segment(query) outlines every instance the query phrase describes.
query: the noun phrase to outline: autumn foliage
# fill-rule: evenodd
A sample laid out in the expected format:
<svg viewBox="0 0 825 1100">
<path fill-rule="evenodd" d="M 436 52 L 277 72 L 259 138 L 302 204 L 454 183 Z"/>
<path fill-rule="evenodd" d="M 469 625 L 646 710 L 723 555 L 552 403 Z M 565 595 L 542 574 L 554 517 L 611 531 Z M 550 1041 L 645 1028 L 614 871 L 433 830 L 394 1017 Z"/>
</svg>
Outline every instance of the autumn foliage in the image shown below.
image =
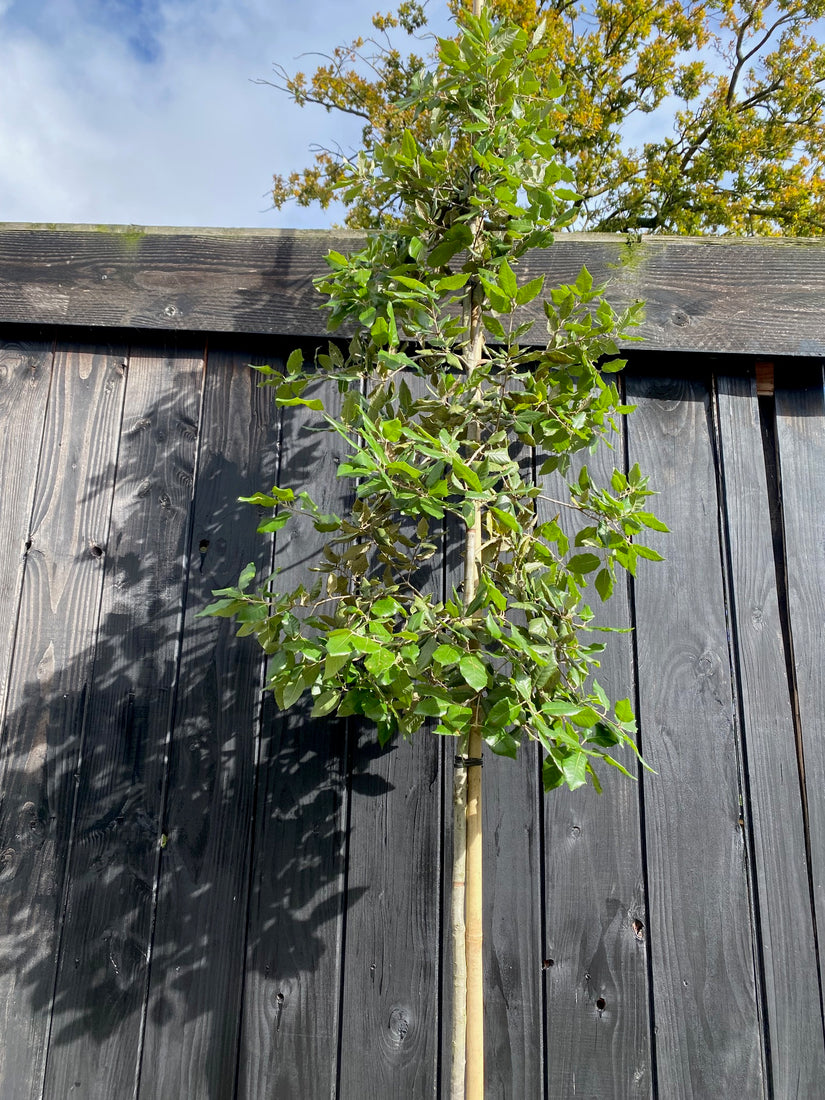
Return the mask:
<svg viewBox="0 0 825 1100">
<path fill-rule="evenodd" d="M 490 16 L 512 19 L 529 31 L 546 21 L 547 76 L 555 72 L 567 89 L 559 108 L 557 150 L 574 175 L 581 202 L 572 228 L 605 231 L 642 230 L 681 233 L 820 235 L 825 227 L 825 47 L 817 39 L 817 24 L 825 14 L 825 0 L 718 0 L 686 3 L 669 0 L 488 0 Z M 361 147 L 368 152 L 409 129 L 427 141 L 410 109 L 397 103 L 408 95 L 413 74 L 423 65 L 437 65 L 427 34 L 425 4 L 404 0 L 394 13 L 374 15 L 370 34 L 338 47 L 312 75 L 276 68 L 276 83 L 300 105 L 317 104 L 362 118 Z M 326 208 L 335 198 L 345 159 L 341 152 L 321 149 L 304 171 L 274 177 L 272 195 L 277 209 L 290 200 Z M 345 220 L 349 227 L 366 228 L 391 220 L 395 213 L 366 195 L 348 207 Z M 459 23 L 470 0 L 448 0 Z"/>
</svg>

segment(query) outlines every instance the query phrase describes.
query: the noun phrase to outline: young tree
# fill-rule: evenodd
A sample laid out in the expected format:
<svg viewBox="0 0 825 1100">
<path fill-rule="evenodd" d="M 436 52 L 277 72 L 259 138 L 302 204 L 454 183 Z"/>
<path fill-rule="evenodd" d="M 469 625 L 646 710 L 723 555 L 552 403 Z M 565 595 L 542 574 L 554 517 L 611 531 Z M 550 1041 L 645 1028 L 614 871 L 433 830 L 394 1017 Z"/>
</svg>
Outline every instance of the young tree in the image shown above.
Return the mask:
<svg viewBox="0 0 825 1100">
<path fill-rule="evenodd" d="M 574 172 L 580 196 L 571 228 L 606 231 L 642 229 L 674 233 L 719 232 L 753 234 L 820 235 L 825 229 L 825 47 L 816 26 L 825 14 L 825 0 L 587 0 L 487 0 L 490 16 L 511 19 L 530 32 L 544 20 L 547 57 L 537 71 L 542 80 L 552 70 L 565 86 L 568 114 L 556 116 L 558 156 Z M 411 126 L 419 140 L 427 141 L 425 129 L 416 127 L 411 106 L 399 109 L 396 101 L 408 91 L 422 58 L 402 53 L 390 36 L 393 30 L 415 36 L 426 26 L 425 3 L 403 0 L 395 14 L 375 15 L 372 35 L 337 48 L 310 78 L 277 65 L 275 86 L 287 91 L 300 106 L 316 103 L 363 119 L 362 146 L 368 153 Z M 327 208 L 347 164 L 341 155 L 321 149 L 311 167 L 273 180 L 273 202 L 278 209 L 291 199 Z M 348 204 L 345 223 L 354 228 L 374 227 L 392 214 L 366 189 Z M 456 15 L 470 7 L 472 0 L 447 0 Z"/>
<path fill-rule="evenodd" d="M 209 613 L 236 617 L 271 657 L 267 684 L 283 709 L 310 694 L 313 715 L 361 715 L 374 724 L 381 743 L 427 731 L 456 739 L 456 879 L 463 883 L 466 821 L 467 899 L 460 886 L 453 900 L 457 989 L 461 988 L 466 908 L 467 1018 L 458 995 L 453 1031 L 453 1096 L 463 1096 L 466 1034 L 467 1096 L 483 1096 L 481 949 L 481 745 L 512 758 L 527 740 L 542 746 L 544 789 L 600 784 L 594 764 L 623 768 L 615 749 L 633 750 L 634 719 L 627 699 L 612 705 L 593 675 L 603 645 L 593 640 L 588 587 L 609 598 L 617 567 L 633 571 L 638 557 L 659 558 L 636 540 L 645 527 L 664 528 L 645 508 L 650 493 L 638 469 L 614 471 L 609 489 L 594 486 L 585 467 L 551 504 L 576 516 L 580 527 L 572 548 L 558 517 L 542 521 L 535 506 L 544 489 L 512 452 L 519 444 L 543 454 L 540 474 L 567 473 L 571 454 L 609 439 L 626 409 L 611 375 L 623 366 L 615 341 L 637 322 L 638 307 L 617 317 L 583 268 L 575 284 L 555 288 L 544 302 L 546 333 L 540 340 L 518 309 L 542 295 L 543 278 L 520 282 L 516 264 L 529 249 L 549 246 L 554 229 L 575 217 L 576 196 L 553 147 L 560 83 L 548 75 L 541 26 L 531 35 L 513 24 L 495 25 L 484 15 L 466 17 L 460 39 L 440 42 L 440 67 L 413 77 L 404 107 L 413 126 L 358 159 L 344 174 L 345 199 L 356 203 L 364 196 L 397 214 L 394 223 L 369 235 L 363 248 L 349 257 L 332 251 L 318 287 L 328 298 L 331 330 L 347 324 L 355 331 L 345 348 L 334 342 L 309 370 L 296 350 L 283 368 L 259 367 L 281 406 L 309 406 L 347 448 L 337 474 L 352 484 L 353 504 L 347 516 L 323 514 L 301 487 L 276 486 L 249 499 L 275 512 L 260 528 L 275 533 L 302 511 L 328 536 L 313 589 L 280 590 L 277 573 L 251 592 L 255 569 L 245 570 L 237 586 L 217 592 Z M 425 583 L 428 563 L 456 524 L 463 533 L 463 583 L 445 594 Z M 320 377 L 335 380 L 344 395 L 340 415 L 332 416 L 310 387 Z"/>
</svg>

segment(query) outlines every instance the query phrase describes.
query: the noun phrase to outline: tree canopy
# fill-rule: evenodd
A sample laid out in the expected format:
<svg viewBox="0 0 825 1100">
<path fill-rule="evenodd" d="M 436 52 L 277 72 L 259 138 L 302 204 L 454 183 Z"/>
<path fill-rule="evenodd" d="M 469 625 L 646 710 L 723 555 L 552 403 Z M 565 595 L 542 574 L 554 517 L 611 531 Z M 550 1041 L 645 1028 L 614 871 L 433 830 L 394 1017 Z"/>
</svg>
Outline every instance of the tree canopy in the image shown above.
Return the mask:
<svg viewBox="0 0 825 1100">
<path fill-rule="evenodd" d="M 825 231 L 825 48 L 817 39 L 817 22 L 825 16 L 824 0 L 487 0 L 493 18 L 511 19 L 530 33 L 544 20 L 547 55 L 540 76 L 567 89 L 555 109 L 556 147 L 563 163 L 572 170 L 580 198 L 570 228 L 598 231 L 641 230 L 680 233 L 819 235 Z M 363 119 L 361 143 L 367 154 L 410 129 L 421 142 L 428 140 L 421 121 L 406 103 L 416 71 L 439 64 L 435 50 L 427 57 L 427 6 L 417 0 L 403 0 L 394 13 L 375 14 L 370 34 L 335 48 L 311 76 L 277 66 L 275 86 L 287 91 L 300 106 L 315 104 Z M 326 208 L 336 198 L 349 154 L 322 148 L 305 170 L 273 178 L 273 203 L 278 209 L 290 200 Z M 347 206 L 345 221 L 352 228 L 372 228 L 393 219 L 398 211 L 367 191 Z M 459 25 L 471 0 L 447 0 Z M 426 50 L 408 52 L 399 45 L 398 36 L 417 46 Z"/>
</svg>

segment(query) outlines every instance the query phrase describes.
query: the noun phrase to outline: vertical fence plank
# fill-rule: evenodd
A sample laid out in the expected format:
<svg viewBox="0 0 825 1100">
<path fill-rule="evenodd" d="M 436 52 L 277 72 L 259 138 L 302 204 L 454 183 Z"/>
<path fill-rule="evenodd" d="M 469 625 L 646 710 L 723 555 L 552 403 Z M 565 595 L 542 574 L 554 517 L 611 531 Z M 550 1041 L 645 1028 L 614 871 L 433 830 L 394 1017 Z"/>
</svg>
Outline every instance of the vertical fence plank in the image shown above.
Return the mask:
<svg viewBox="0 0 825 1100">
<path fill-rule="evenodd" d="M 392 1095 L 416 1100 L 437 1095 L 438 1016 L 440 773 L 437 739 L 423 731 L 410 742 L 400 742 L 383 752 L 377 750 L 374 731 L 366 730 L 354 750 L 349 847 L 348 902 L 344 948 L 340 1090 L 341 1100 L 381 1100 Z"/>
<path fill-rule="evenodd" d="M 352 749 L 347 901 L 343 955 L 343 989 L 340 1039 L 341 1059 L 339 1078 L 341 1100 L 381 1100 L 392 1095 L 416 1100 L 438 1095 L 440 1010 L 439 1001 L 441 925 L 442 805 L 442 757 L 440 739 L 424 728 L 409 742 L 396 741 L 383 751 L 378 747 L 375 727 L 364 723 Z M 434 557 L 434 567 L 416 582 L 441 597 L 440 556 Z M 414 376 L 406 379 L 415 397 L 425 394 L 424 381 Z"/>
<path fill-rule="evenodd" d="M 537 745 L 528 743 L 521 746 L 517 761 L 498 757 L 483 746 L 483 916 L 485 1095 L 490 1100 L 513 1100 L 520 1097 L 542 1097 L 543 1088 L 542 933 L 541 904 L 542 854 L 540 788 Z M 523 476 L 529 481 L 532 477 L 533 453 L 529 448 L 519 448 Z M 466 532 L 461 527 L 455 548 L 457 552 Z M 456 570 L 460 582 L 464 566 Z"/>
<path fill-rule="evenodd" d="M 93 667 L 123 394 L 123 352 L 75 346 L 56 355 L 34 506 L 0 761 L 0 849 L 3 863 L 0 892 L 0 1095 L 18 1098 L 41 1096 L 56 960 L 55 954 L 72 820 L 77 760 L 87 686 Z"/>
<path fill-rule="evenodd" d="M 546 938 L 543 961 L 547 1006 L 547 1097 L 605 1095 L 634 1098 L 651 1095 L 645 906 L 637 784 L 606 766 L 598 769 L 605 792 L 600 797 L 590 788 L 572 792 L 561 788 L 545 797 L 544 816 Z M 631 641 L 628 634 L 593 636 L 607 644 L 596 677 L 610 699 L 633 698 L 635 685 Z M 624 436 L 613 437 L 614 451 L 602 445 L 594 455 L 576 456 L 568 478 L 575 479 L 585 464 L 595 487 L 609 487 L 613 469 L 624 470 Z M 599 625 L 627 629 L 631 624 L 627 580 L 619 573 L 613 596 L 604 606 L 595 591 L 590 600 Z M 537 508 L 542 519 L 557 518 L 572 540 L 575 533 L 574 513 L 540 497 Z M 544 495 L 565 501 L 568 491 L 557 474 L 540 479 Z M 624 754 L 621 761 L 633 775 L 639 773 L 634 761 Z"/>
<path fill-rule="evenodd" d="M 130 1097 L 134 1093 L 145 993 L 153 892 L 160 832 L 161 795 L 172 697 L 179 654 L 184 568 L 189 532 L 202 373 L 202 353 L 180 349 L 166 356 L 150 349 L 130 356 L 98 638 L 86 701 L 76 815 L 44 1096 L 63 1098 L 79 1087 L 86 1098 Z"/>
<path fill-rule="evenodd" d="M 347 741 L 344 722 L 309 718 L 306 707 L 279 714 L 269 693 L 264 705 L 244 999 L 238 1098 L 253 1100 L 266 1096 L 332 1097 L 337 1074 L 342 919 L 344 911 Z M 338 435 L 306 431 L 308 425 L 318 425 L 318 415 L 294 407 L 283 412 L 279 485 L 297 490 L 307 488 L 322 512 L 341 512 L 347 505 L 337 471 L 342 446 Z M 310 571 L 327 536 L 317 532 L 307 517 L 297 515 L 276 535 L 275 558 L 279 588 L 311 587 L 318 575 Z M 335 383 L 325 383 L 321 391 L 311 390 L 334 415 L 341 399 Z"/>
<path fill-rule="evenodd" d="M 277 469 L 277 412 L 268 394 L 258 389 L 248 354 L 237 352 L 209 352 L 195 495 L 195 511 L 183 647 L 170 758 L 165 833 L 168 839 L 162 853 L 156 921 L 151 951 L 149 998 L 139 1097 L 197 1097 L 201 1100 L 221 1100 L 234 1094 L 241 1011 L 253 809 L 255 800 L 254 777 L 262 661 L 253 641 L 236 640 L 233 622 L 194 617 L 209 602 L 212 589 L 236 583 L 242 568 L 252 559 L 265 568 L 269 552 L 266 541 L 256 534 L 257 511 L 236 499 L 273 484 Z"/>
<path fill-rule="evenodd" d="M 821 1007 L 822 987 L 822 947 L 825 942 L 825 797 L 825 741 L 821 732 L 825 701 L 825 671 L 822 654 L 825 613 L 825 433 L 825 398 L 821 364 L 815 365 L 800 382 L 808 385 L 776 386 L 777 447 L 780 470 L 791 633 L 793 646 L 804 780 L 814 912 L 820 958 L 819 991 Z M 805 984 L 812 988 L 816 977 L 810 971 Z M 786 765 L 792 772 L 796 762 L 790 757 Z"/>
<path fill-rule="evenodd" d="M 630 460 L 655 476 L 656 512 L 671 529 L 670 536 L 651 533 L 647 541 L 666 555 L 665 563 L 640 563 L 635 595 L 643 754 L 658 774 L 644 779 L 649 899 L 648 945 L 652 953 L 658 1090 L 667 1100 L 733 1093 L 755 1097 L 764 1095 L 761 1030 L 758 1011 L 744 836 L 739 825 L 740 791 L 718 526 L 716 471 L 708 424 L 708 390 L 701 382 L 631 375 L 628 379 L 628 401 L 639 406 L 628 423 Z"/>
<path fill-rule="evenodd" d="M 0 470 L 2 474 L 2 493 L 0 497 L 0 522 L 3 536 L 0 542 L 0 719 L 3 715 L 19 607 L 33 497 L 43 434 L 53 356 L 52 343 L 17 343 L 4 341 L 0 345 Z"/>
<path fill-rule="evenodd" d="M 763 956 L 772 1086 L 775 1097 L 813 1097 L 825 1080 L 825 1059 L 815 945 L 793 717 L 785 660 L 758 404 L 754 379 L 746 377 L 719 377 L 718 400 L 731 571 L 731 582 L 750 797 L 749 815 L 754 849 L 761 952 Z M 801 488 L 790 469 L 787 487 L 792 510 Z"/>
<path fill-rule="evenodd" d="M 541 904 L 541 850 L 537 752 L 533 744 L 522 745 L 517 761 L 499 758 L 485 749 L 483 781 L 484 874 L 485 1096 L 489 1100 L 516 1100 L 520 1097 L 542 1097 L 542 1085 Z"/>
</svg>

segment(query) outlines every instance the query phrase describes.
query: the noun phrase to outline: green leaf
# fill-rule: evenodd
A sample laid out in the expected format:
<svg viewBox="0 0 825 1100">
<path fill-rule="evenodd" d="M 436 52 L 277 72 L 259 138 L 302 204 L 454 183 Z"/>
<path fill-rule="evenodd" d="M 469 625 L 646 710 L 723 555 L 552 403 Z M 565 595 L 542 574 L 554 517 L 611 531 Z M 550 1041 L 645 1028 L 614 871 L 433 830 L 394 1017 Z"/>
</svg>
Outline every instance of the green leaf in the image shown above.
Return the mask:
<svg viewBox="0 0 825 1100">
<path fill-rule="evenodd" d="M 464 654 L 461 650 L 454 646 L 449 644 L 442 644 L 437 647 L 432 655 L 432 659 L 437 663 L 445 667 L 453 665 L 459 662 Z"/>
<path fill-rule="evenodd" d="M 516 277 L 508 261 L 504 259 L 499 269 L 498 278 L 499 285 L 501 289 L 510 301 L 515 300 L 518 290 L 518 285 Z"/>
<path fill-rule="evenodd" d="M 395 656 L 390 650 L 384 649 L 379 649 L 367 656 L 364 662 L 365 668 L 374 675 L 379 676 L 385 672 L 395 664 Z"/>
<path fill-rule="evenodd" d="M 462 675 L 467 684 L 476 691 L 480 691 L 486 688 L 488 678 L 486 666 L 480 658 L 473 654 L 465 654 L 461 659 L 459 663 L 459 668 Z"/>
<path fill-rule="evenodd" d="M 667 533 L 670 529 L 664 523 L 651 513 L 647 512 L 637 512 L 634 517 L 642 522 L 645 527 L 658 531 Z"/>
<path fill-rule="evenodd" d="M 397 418 L 392 418 L 381 422 L 379 426 L 380 434 L 386 439 L 392 442 L 397 442 L 400 438 L 402 433 L 403 425 L 402 421 Z"/>
<path fill-rule="evenodd" d="M 502 729 L 513 724 L 518 721 L 521 715 L 521 705 L 506 697 L 497 701 L 491 708 L 485 718 L 485 724 L 491 728 Z"/>
<path fill-rule="evenodd" d="M 303 363 L 303 354 L 301 349 L 294 349 L 290 354 L 287 360 L 286 369 L 289 374 L 297 373 L 300 369 Z"/>
<path fill-rule="evenodd" d="M 330 632 L 327 638 L 326 646 L 328 654 L 336 656 L 347 655 L 351 654 L 353 649 L 352 640 L 352 631 L 348 629 L 338 629 Z"/>
<path fill-rule="evenodd" d="M 278 514 L 269 519 L 262 522 L 257 528 L 258 533 L 271 533 L 276 532 L 284 527 L 291 517 L 290 512 L 279 512 Z"/>
<path fill-rule="evenodd" d="M 509 513 L 492 506 L 489 510 L 504 527 L 518 534 L 521 530 L 517 520 Z"/>
<path fill-rule="evenodd" d="M 609 599 L 613 592 L 614 582 L 608 569 L 604 568 L 600 570 L 595 579 L 595 586 L 598 593 L 602 600 L 605 601 Z"/>
<path fill-rule="evenodd" d="M 623 724 L 635 724 L 634 713 L 629 699 L 621 699 L 616 702 L 614 706 L 614 712 L 618 721 Z"/>
<path fill-rule="evenodd" d="M 502 323 L 495 315 L 485 312 L 482 316 L 483 325 L 491 335 L 497 339 L 506 340 L 506 332 Z"/>
<path fill-rule="evenodd" d="M 518 289 L 515 296 L 515 300 L 518 305 L 525 305 L 532 301 L 542 292 L 545 278 L 543 275 L 531 280 L 530 280 Z"/>
<path fill-rule="evenodd" d="M 301 697 L 305 689 L 301 679 L 289 681 L 283 688 L 280 698 L 280 703 L 281 709 L 286 710 L 295 704 Z"/>
<path fill-rule="evenodd" d="M 303 406 L 315 411 L 323 411 L 324 405 L 320 399 L 305 399 L 297 396 L 291 397 L 284 397 L 276 396 L 276 404 L 283 407 L 288 407 Z"/>
<path fill-rule="evenodd" d="M 381 619 L 391 617 L 403 611 L 402 605 L 393 597 L 387 596 L 376 601 L 372 608 L 372 613 L 374 617 Z"/>
<path fill-rule="evenodd" d="M 339 653 L 332 653 L 328 651 L 324 665 L 324 678 L 327 680 L 334 680 L 339 671 L 349 663 L 352 658 L 351 652 Z"/>
<path fill-rule="evenodd" d="M 516 760 L 520 743 L 512 733 L 498 729 L 492 729 L 485 725 L 482 729 L 482 738 L 495 754 Z"/>
<path fill-rule="evenodd" d="M 550 700 L 542 703 L 541 708 L 543 713 L 556 716 L 570 716 L 578 714 L 581 708 L 581 704 L 563 700 Z"/>
<path fill-rule="evenodd" d="M 655 562 L 660 562 L 665 560 L 661 554 L 654 550 L 646 546 L 638 544 L 634 544 L 634 548 L 638 556 Z"/>
<path fill-rule="evenodd" d="M 238 587 L 241 591 L 245 591 L 256 575 L 256 567 L 254 563 L 249 563 L 243 570 L 240 575 L 238 583 Z"/>
<path fill-rule="evenodd" d="M 440 717 L 446 712 L 448 705 L 446 701 L 432 696 L 424 696 L 415 704 L 414 713 L 427 717 Z"/>
<path fill-rule="evenodd" d="M 320 693 L 316 698 L 311 711 L 311 717 L 322 717 L 327 715 L 335 709 L 341 696 L 341 692 L 328 690 Z"/>
<path fill-rule="evenodd" d="M 586 784 L 588 760 L 584 752 L 571 752 L 564 760 L 562 764 L 562 769 L 565 781 L 570 790 L 577 789 Z"/>
<path fill-rule="evenodd" d="M 592 743 L 604 748 L 612 748 L 621 742 L 622 738 L 620 732 L 604 722 L 599 722 L 593 728 L 586 738 L 588 744 Z"/>
<path fill-rule="evenodd" d="M 582 266 L 581 270 L 575 284 L 578 291 L 582 293 L 587 293 L 591 291 L 593 284 L 593 279 L 586 267 Z"/>
<path fill-rule="evenodd" d="M 543 762 L 542 767 L 542 783 L 544 791 L 547 792 L 559 788 L 564 782 L 564 776 L 561 771 L 552 759 L 548 755 Z"/>
<path fill-rule="evenodd" d="M 567 568 L 573 573 L 581 575 L 589 573 L 598 568 L 601 564 L 601 560 L 597 555 L 584 553 L 572 556 L 567 562 Z"/>
<path fill-rule="evenodd" d="M 401 146 L 403 155 L 408 158 L 412 159 L 416 156 L 418 151 L 415 139 L 409 130 L 405 128 L 402 138 Z"/>
<path fill-rule="evenodd" d="M 469 466 L 457 458 L 453 459 L 453 470 L 466 484 L 471 489 L 477 491 L 482 491 L 482 485 L 476 472 Z"/>
<path fill-rule="evenodd" d="M 197 613 L 196 617 L 232 617 L 235 615 L 239 601 L 234 598 L 223 598 L 211 603 Z"/>
<path fill-rule="evenodd" d="M 435 292 L 442 293 L 449 291 L 454 291 L 465 287 L 470 277 L 468 273 L 458 273 L 441 279 L 435 284 Z"/>
</svg>

